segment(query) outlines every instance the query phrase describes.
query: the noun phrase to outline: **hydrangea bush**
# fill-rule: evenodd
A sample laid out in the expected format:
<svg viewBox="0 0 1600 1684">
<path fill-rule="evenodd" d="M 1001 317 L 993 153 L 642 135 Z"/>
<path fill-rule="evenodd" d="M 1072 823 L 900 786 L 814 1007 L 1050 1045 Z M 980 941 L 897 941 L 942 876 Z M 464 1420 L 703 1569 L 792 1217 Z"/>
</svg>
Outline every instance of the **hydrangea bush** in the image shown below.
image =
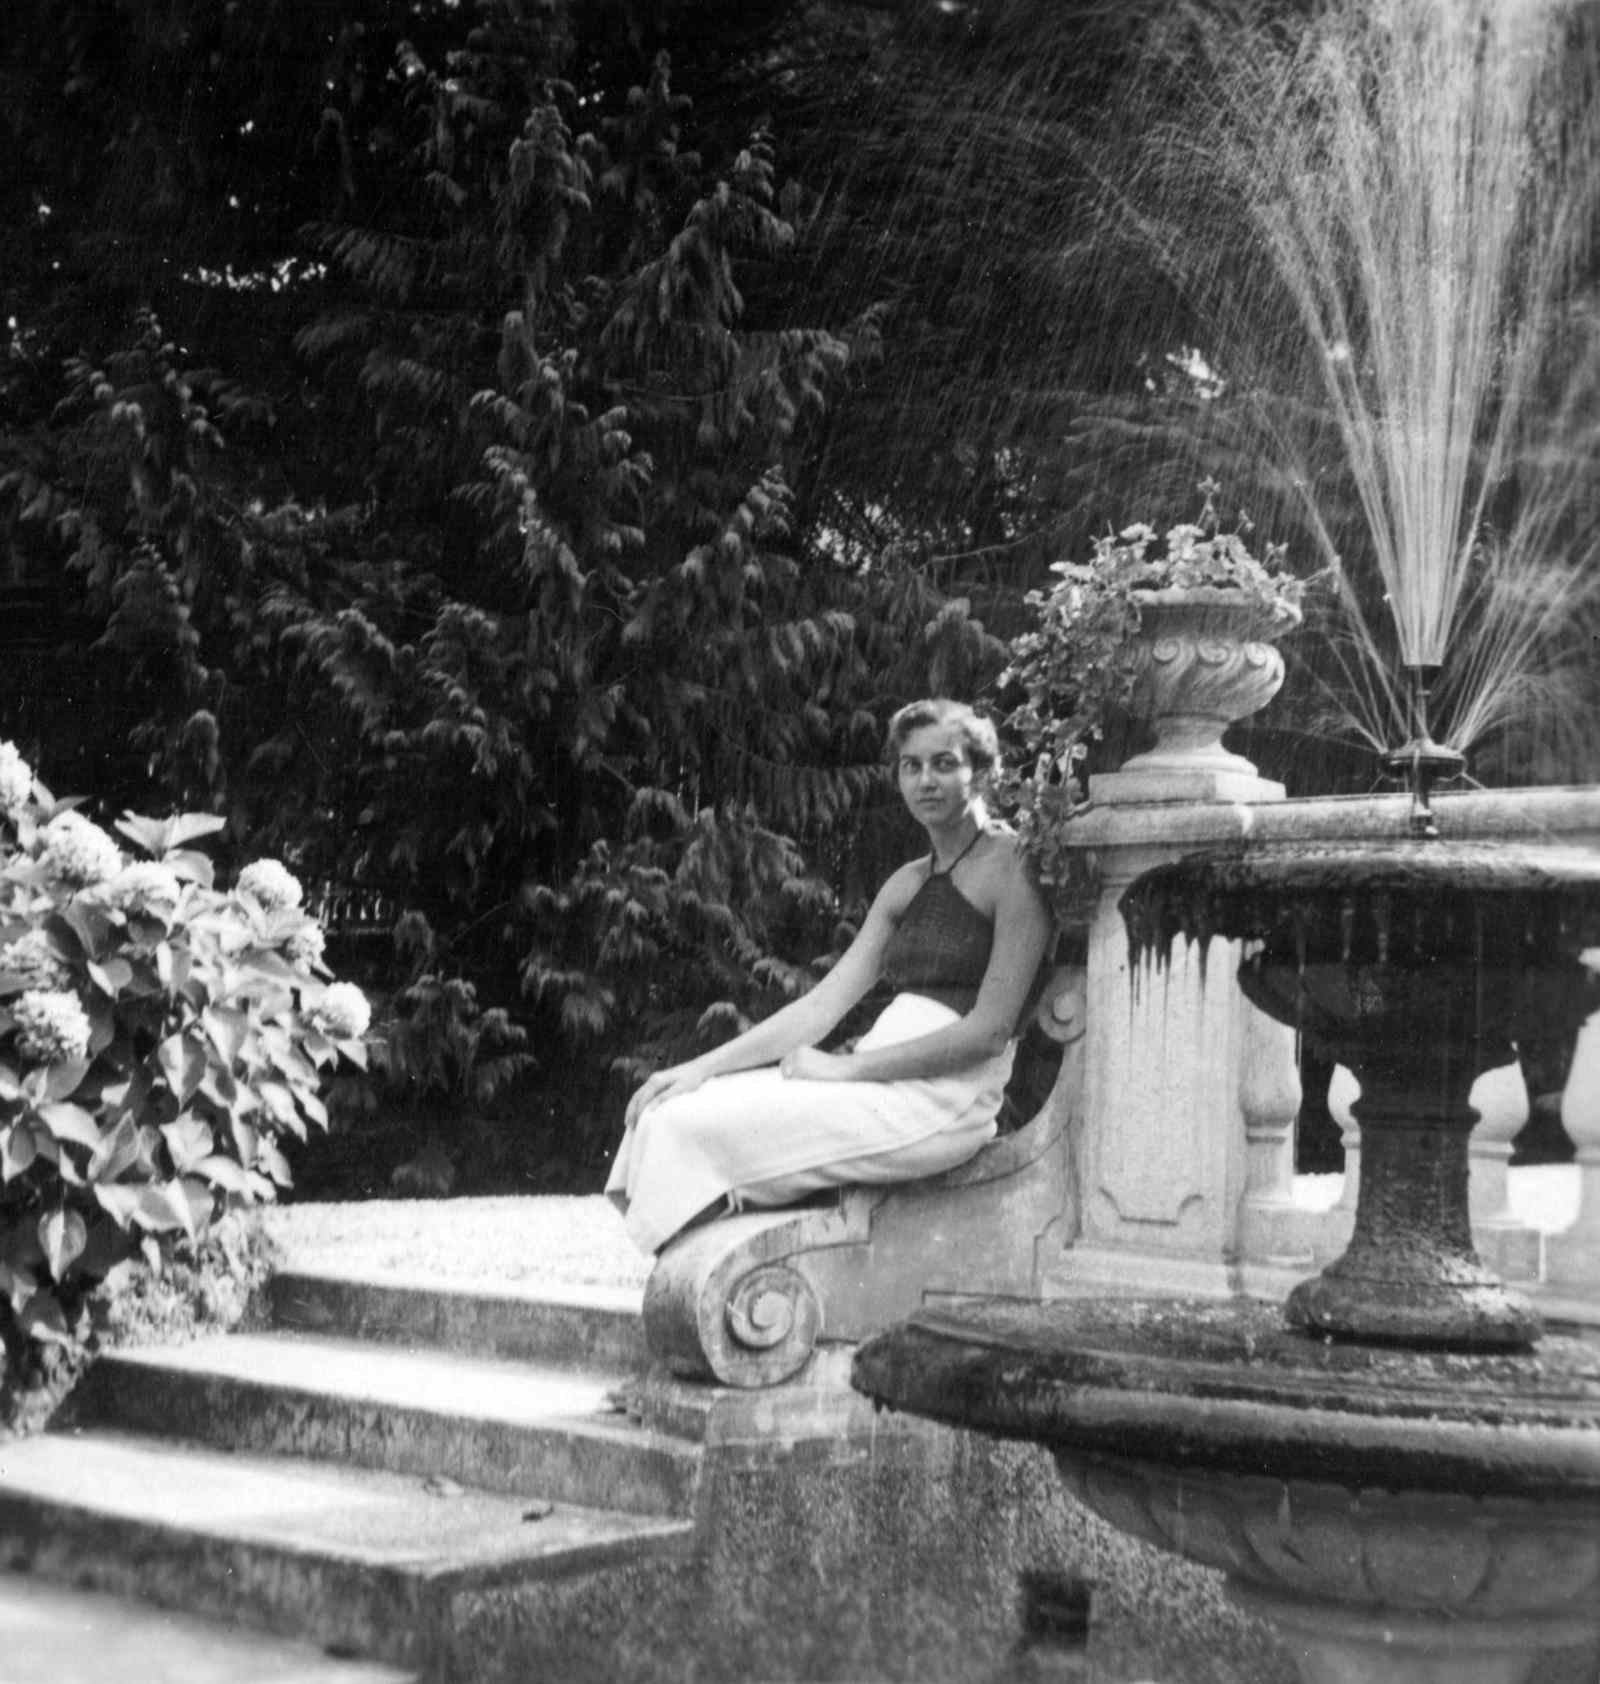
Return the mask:
<svg viewBox="0 0 1600 1684">
<path fill-rule="evenodd" d="M 86 1294 L 115 1264 L 142 1249 L 154 1266 L 177 1236 L 197 1240 L 227 1210 L 275 1199 L 292 1178 L 283 1146 L 328 1121 L 319 1090 L 341 1058 L 365 1068 L 369 1007 L 359 988 L 332 979 L 323 961 L 323 930 L 302 907 L 302 887 L 279 861 L 247 864 L 231 891 L 216 888 L 211 860 L 191 845 L 224 825 L 209 814 L 153 819 L 127 814 L 115 825 L 120 841 L 41 785 L 14 745 L 0 741 L 0 1328 L 13 1350 L 31 1340 L 70 1345 L 86 1337 Z"/>
</svg>

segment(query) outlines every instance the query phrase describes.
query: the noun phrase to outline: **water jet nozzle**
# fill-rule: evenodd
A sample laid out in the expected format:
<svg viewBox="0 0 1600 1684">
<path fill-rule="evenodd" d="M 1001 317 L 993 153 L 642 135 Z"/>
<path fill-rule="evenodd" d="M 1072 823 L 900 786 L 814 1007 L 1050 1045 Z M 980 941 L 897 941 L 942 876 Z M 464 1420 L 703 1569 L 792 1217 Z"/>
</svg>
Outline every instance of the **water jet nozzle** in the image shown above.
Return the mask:
<svg viewBox="0 0 1600 1684">
<path fill-rule="evenodd" d="M 1413 734 L 1408 742 L 1383 754 L 1380 763 L 1387 774 L 1408 784 L 1413 798 L 1407 829 L 1414 838 L 1433 839 L 1439 836 L 1438 824 L 1431 806 L 1431 793 L 1435 783 L 1461 775 L 1466 763 L 1464 754 L 1433 740 L 1429 731 L 1427 713 L 1428 690 L 1439 669 L 1436 665 L 1417 664 L 1406 667 L 1410 676 Z"/>
</svg>

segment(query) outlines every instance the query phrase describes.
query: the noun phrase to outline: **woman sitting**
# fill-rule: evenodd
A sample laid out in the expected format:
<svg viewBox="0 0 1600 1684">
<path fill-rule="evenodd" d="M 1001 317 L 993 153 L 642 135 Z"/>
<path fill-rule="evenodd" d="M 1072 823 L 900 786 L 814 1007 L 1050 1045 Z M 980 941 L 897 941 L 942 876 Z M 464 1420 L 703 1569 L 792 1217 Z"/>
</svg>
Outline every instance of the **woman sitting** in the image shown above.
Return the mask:
<svg viewBox="0 0 1600 1684">
<path fill-rule="evenodd" d="M 1050 913 L 1027 873 L 1013 833 L 989 820 L 984 794 L 999 753 L 994 727 L 964 704 L 942 699 L 914 703 L 893 716 L 887 744 L 901 796 L 930 839 L 931 853 L 901 867 L 883 884 L 848 951 L 808 993 L 722 1046 L 651 1076 L 632 1097 L 606 1192 L 624 1212 L 629 1233 L 641 1248 L 653 1252 L 711 1208 L 786 1205 L 825 1187 L 913 1180 L 954 1168 L 993 1138 L 1018 1029 L 1030 1008 L 1052 933 Z M 897 992 L 851 1051 L 823 1052 L 818 1045 L 884 977 Z"/>
</svg>

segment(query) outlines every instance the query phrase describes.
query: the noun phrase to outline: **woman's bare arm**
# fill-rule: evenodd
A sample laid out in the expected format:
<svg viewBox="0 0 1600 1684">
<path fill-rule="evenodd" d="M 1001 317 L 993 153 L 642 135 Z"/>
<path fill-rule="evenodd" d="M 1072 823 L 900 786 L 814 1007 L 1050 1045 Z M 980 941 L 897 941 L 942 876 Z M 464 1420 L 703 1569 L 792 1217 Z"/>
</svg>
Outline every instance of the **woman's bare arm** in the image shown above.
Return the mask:
<svg viewBox="0 0 1600 1684">
<path fill-rule="evenodd" d="M 711 1077 L 776 1063 L 795 1050 L 812 1047 L 828 1035 L 881 976 L 885 948 L 894 925 L 920 879 L 918 866 L 901 867 L 880 889 L 852 943 L 831 969 L 805 994 L 729 1041 L 685 1063 L 656 1073 L 637 1090 L 627 1107 L 626 1122 L 630 1127 L 648 1106 L 676 1093 L 692 1091 Z"/>
</svg>

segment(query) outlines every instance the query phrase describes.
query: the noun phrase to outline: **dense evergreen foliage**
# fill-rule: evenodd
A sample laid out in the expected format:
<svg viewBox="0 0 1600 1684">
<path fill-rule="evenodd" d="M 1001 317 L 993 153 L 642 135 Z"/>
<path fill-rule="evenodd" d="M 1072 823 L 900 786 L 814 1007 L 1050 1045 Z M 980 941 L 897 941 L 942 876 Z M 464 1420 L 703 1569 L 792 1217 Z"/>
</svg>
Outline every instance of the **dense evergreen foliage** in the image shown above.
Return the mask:
<svg viewBox="0 0 1600 1684">
<path fill-rule="evenodd" d="M 418 981 L 470 975 L 481 998 L 529 1020 L 535 1060 L 582 1126 L 612 1069 L 782 997 L 840 934 L 837 890 L 807 863 L 840 859 L 874 788 L 882 718 L 910 694 L 979 683 L 996 665 L 994 641 L 917 573 L 877 567 L 797 519 L 820 417 L 880 350 L 872 305 L 815 316 L 786 281 L 815 194 L 780 173 L 778 135 L 744 101 L 743 41 L 781 20 L 750 6 L 347 5 L 335 25 L 308 30 L 298 7 L 193 4 L 22 8 L 7 56 L 12 173 L 3 487 L 14 598 L 38 607 L 38 676 L 17 686 L 6 724 L 56 780 L 84 783 L 108 809 L 160 799 L 226 813 L 235 845 L 284 853 L 307 877 L 360 888 L 400 910 Z M 684 46 L 708 109 L 704 125 L 677 86 L 663 42 Z M 575 1168 L 602 1148 L 603 1116 L 564 1155 Z"/>
<path fill-rule="evenodd" d="M 1245 384 L 1193 354 L 1217 325 L 1168 240 L 1157 262 L 1133 210 L 1140 165 L 1130 86 L 1150 127 L 1194 97 L 1183 9 L 1151 0 L 340 0 L 11 0 L 0 42 L 0 110 L 13 167 L 2 175 L 0 489 L 8 645 L 0 724 L 55 786 L 92 791 L 104 810 L 212 810 L 240 854 L 278 853 L 400 935 L 372 968 L 395 994 L 396 1081 L 420 1097 L 487 1105 L 511 1081 L 550 1177 L 587 1185 L 611 1140 L 621 1083 L 640 1064 L 767 1008 L 845 939 L 864 892 L 911 841 L 876 768 L 883 719 L 910 696 L 990 686 L 1047 564 L 1122 521 L 1188 519 L 1207 471 L 1269 523 L 1291 520 L 1244 420 Z M 1246 752 L 1307 790 L 1370 772 L 1307 754 L 1293 686 Z M 1208 250 L 1227 253 L 1241 226 L 1219 202 Z"/>
</svg>

